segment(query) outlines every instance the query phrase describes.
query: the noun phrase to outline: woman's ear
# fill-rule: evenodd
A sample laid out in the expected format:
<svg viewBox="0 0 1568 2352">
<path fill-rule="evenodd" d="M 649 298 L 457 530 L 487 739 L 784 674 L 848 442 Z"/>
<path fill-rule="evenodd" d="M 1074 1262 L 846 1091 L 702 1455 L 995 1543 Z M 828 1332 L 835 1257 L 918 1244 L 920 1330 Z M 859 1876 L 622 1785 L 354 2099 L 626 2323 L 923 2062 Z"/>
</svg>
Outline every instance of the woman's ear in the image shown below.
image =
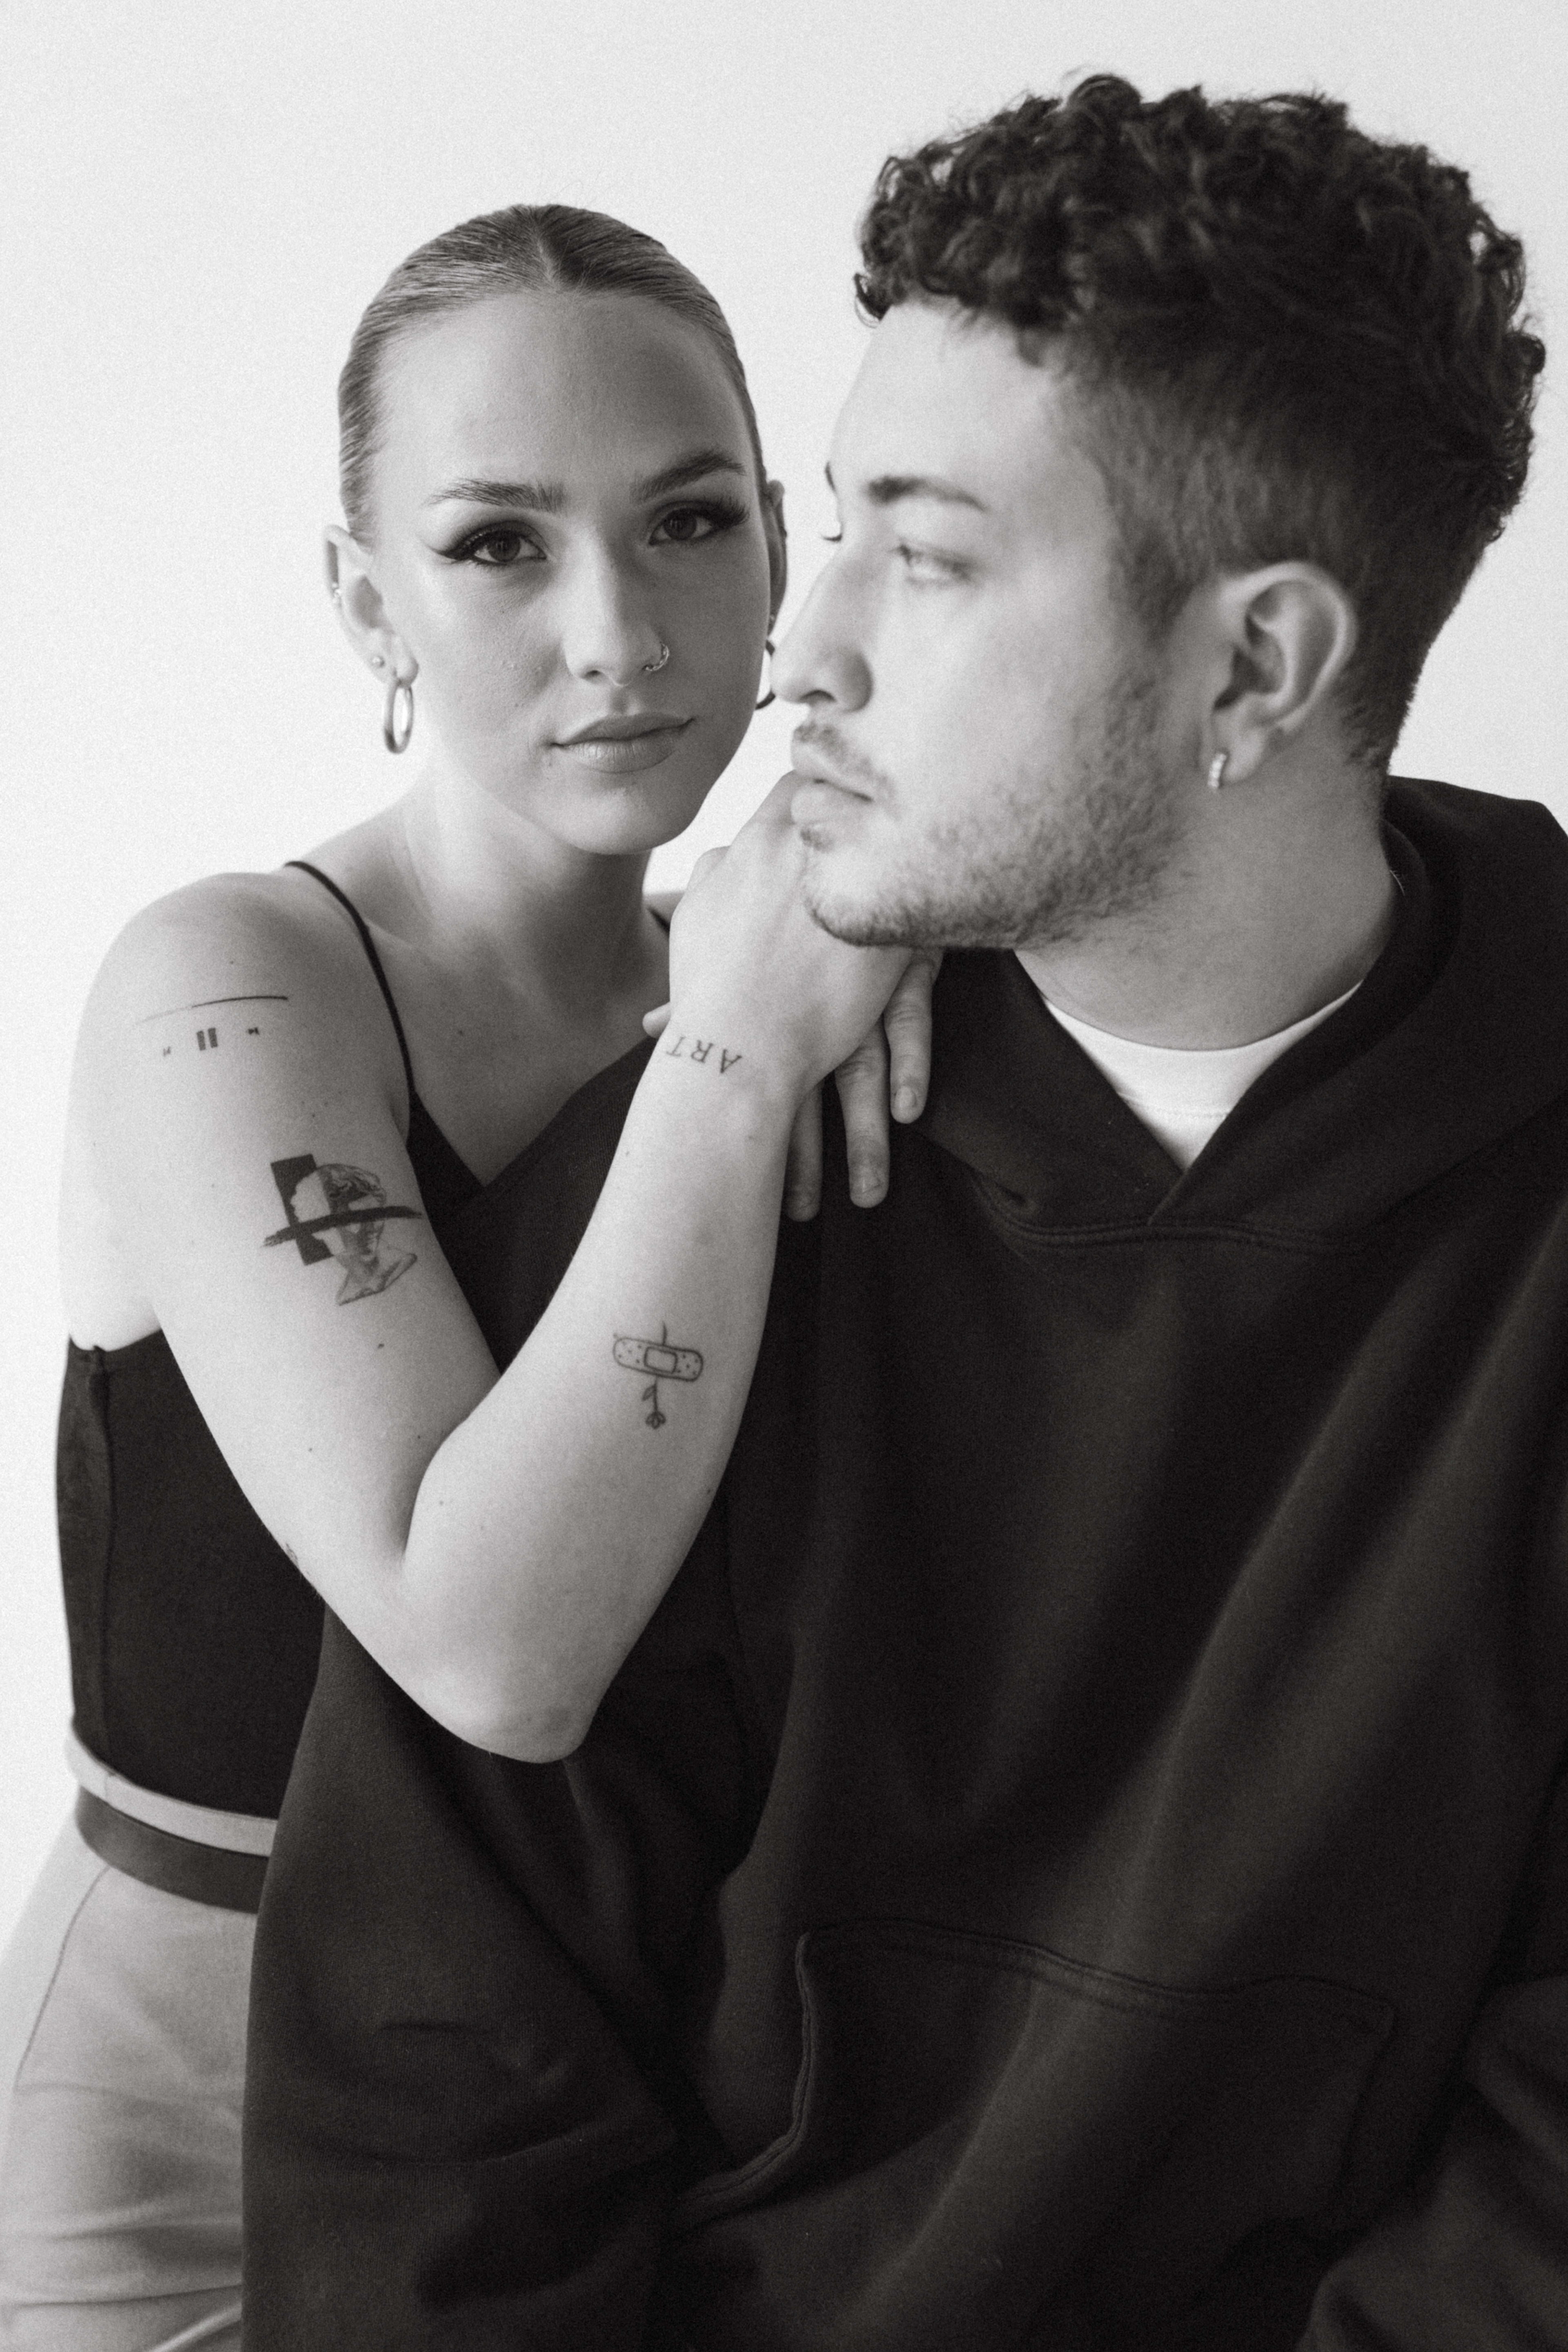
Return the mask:
<svg viewBox="0 0 1568 2352">
<path fill-rule="evenodd" d="M 346 635 L 363 661 L 384 676 L 412 682 L 419 665 L 393 625 L 374 578 L 371 554 L 354 536 L 341 526 L 327 527 L 323 550 L 328 588 Z"/>
<path fill-rule="evenodd" d="M 769 633 L 776 623 L 787 585 L 787 532 L 784 517 L 784 488 L 781 481 L 770 478 L 764 485 L 763 506 L 763 522 L 768 551 L 770 577 Z"/>
<path fill-rule="evenodd" d="M 1259 771 L 1273 751 L 1324 716 L 1354 652 L 1359 628 L 1354 605 L 1338 580 L 1317 565 L 1289 562 L 1224 580 L 1218 584 L 1215 616 L 1228 656 L 1228 676 L 1212 708 L 1206 760 L 1224 751 L 1226 784 L 1240 782 Z"/>
</svg>

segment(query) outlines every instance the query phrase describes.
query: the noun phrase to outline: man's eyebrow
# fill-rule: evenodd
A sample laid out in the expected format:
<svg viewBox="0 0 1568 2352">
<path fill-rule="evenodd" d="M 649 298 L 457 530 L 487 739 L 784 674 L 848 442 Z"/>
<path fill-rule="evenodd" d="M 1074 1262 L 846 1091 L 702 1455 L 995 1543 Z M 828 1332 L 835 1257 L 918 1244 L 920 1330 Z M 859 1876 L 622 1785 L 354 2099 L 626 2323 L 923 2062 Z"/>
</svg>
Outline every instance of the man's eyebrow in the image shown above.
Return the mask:
<svg viewBox="0 0 1568 2352">
<path fill-rule="evenodd" d="M 463 478 L 441 487 L 423 502 L 427 507 L 455 500 L 555 514 L 563 511 L 570 500 L 564 486 L 536 481 L 511 481 L 488 478 Z M 638 504 L 652 501 L 718 470 L 743 477 L 748 469 L 721 447 L 695 450 L 631 486 L 631 497 Z"/>
<path fill-rule="evenodd" d="M 887 475 L 874 478 L 866 485 L 866 497 L 876 506 L 888 507 L 910 499 L 927 499 L 944 503 L 963 505 L 982 512 L 987 511 L 984 502 L 972 493 L 942 478 L 924 476 Z"/>
<path fill-rule="evenodd" d="M 910 475 L 884 475 L 867 482 L 864 494 L 871 503 L 884 508 L 908 499 L 925 498 L 945 503 L 964 505 L 982 512 L 989 511 L 983 500 L 955 484 L 936 477 Z M 824 468 L 829 489 L 838 495 L 830 464 Z"/>
</svg>

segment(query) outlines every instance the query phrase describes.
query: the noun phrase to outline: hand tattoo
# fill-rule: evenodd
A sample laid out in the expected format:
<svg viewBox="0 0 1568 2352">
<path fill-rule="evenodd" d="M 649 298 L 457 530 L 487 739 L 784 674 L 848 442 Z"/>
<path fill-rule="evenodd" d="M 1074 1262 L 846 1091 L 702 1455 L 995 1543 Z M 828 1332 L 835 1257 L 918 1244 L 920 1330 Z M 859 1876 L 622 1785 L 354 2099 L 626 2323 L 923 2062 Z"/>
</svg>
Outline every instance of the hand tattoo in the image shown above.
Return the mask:
<svg viewBox="0 0 1568 2352">
<path fill-rule="evenodd" d="M 697 1350 L 668 1344 L 668 1325 L 661 1323 L 661 1336 L 658 1341 L 618 1336 L 615 1339 L 613 1351 L 615 1362 L 626 1369 L 653 1375 L 650 1384 L 642 1391 L 641 1402 L 652 1404 L 646 1418 L 647 1425 L 656 1429 L 664 1426 L 668 1417 L 658 1407 L 658 1386 L 661 1379 L 694 1383 L 703 1373 L 703 1357 Z"/>
<path fill-rule="evenodd" d="M 416 1254 L 383 1246 L 383 1230 L 387 1220 L 419 1218 L 418 1210 L 388 1204 L 385 1191 L 373 1173 L 343 1163 L 317 1163 L 310 1154 L 271 1162 L 271 1171 L 285 1207 L 287 1225 L 265 1237 L 265 1245 L 297 1244 L 303 1265 L 336 1258 L 345 1270 L 336 1303 L 341 1306 L 384 1291 L 416 1262 Z"/>
</svg>

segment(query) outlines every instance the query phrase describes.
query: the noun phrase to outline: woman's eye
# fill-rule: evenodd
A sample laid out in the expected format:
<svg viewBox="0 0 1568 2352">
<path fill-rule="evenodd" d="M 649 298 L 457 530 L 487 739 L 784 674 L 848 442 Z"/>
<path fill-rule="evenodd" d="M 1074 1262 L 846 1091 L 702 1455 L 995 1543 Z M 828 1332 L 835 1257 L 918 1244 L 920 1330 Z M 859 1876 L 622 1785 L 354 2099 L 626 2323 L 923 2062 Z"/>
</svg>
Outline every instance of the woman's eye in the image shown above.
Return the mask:
<svg viewBox="0 0 1568 2352">
<path fill-rule="evenodd" d="M 474 562 L 485 568 L 507 568 L 521 561 L 537 559 L 539 551 L 522 531 L 511 527 L 494 527 L 473 535 L 456 551 L 456 560 Z"/>
<path fill-rule="evenodd" d="M 700 543 L 745 520 L 746 509 L 727 503 L 680 508 L 662 517 L 652 533 L 653 542 L 689 546 Z"/>
</svg>

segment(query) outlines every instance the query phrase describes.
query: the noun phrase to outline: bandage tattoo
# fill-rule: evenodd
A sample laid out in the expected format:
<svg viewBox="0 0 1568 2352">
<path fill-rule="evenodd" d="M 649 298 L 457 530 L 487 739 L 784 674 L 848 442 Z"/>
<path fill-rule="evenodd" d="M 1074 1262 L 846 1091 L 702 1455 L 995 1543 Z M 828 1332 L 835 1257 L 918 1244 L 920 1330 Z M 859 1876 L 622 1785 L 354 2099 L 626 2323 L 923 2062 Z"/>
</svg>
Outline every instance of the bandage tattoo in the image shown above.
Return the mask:
<svg viewBox="0 0 1568 2352">
<path fill-rule="evenodd" d="M 646 1417 L 647 1426 L 657 1429 L 665 1425 L 668 1416 L 659 1409 L 658 1391 L 660 1380 L 693 1382 L 701 1376 L 704 1360 L 698 1350 L 668 1344 L 668 1325 L 662 1325 L 659 1340 L 617 1336 L 614 1341 L 614 1360 L 624 1369 L 652 1375 L 649 1384 L 642 1392 L 641 1402 L 652 1406 Z"/>
<path fill-rule="evenodd" d="M 391 1219 L 418 1219 L 420 1211 L 388 1203 L 384 1188 L 372 1172 L 343 1163 L 317 1163 L 311 1155 L 304 1155 L 271 1162 L 271 1171 L 284 1204 L 287 1224 L 265 1237 L 265 1246 L 295 1244 L 302 1265 L 315 1265 L 334 1257 L 344 1269 L 336 1304 L 346 1305 L 385 1290 L 416 1262 L 416 1254 L 383 1245 L 384 1226 Z"/>
</svg>

